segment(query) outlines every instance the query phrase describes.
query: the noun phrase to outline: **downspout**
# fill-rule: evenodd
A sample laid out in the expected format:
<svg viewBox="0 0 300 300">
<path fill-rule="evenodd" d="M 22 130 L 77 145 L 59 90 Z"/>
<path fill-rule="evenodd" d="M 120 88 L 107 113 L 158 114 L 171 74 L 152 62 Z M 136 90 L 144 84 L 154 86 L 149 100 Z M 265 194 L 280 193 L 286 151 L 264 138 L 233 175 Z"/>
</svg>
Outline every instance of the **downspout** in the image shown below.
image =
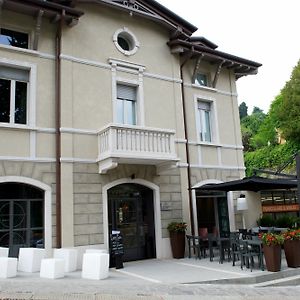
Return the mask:
<svg viewBox="0 0 300 300">
<path fill-rule="evenodd" d="M 186 63 L 190 58 L 195 50 L 191 49 L 191 55 L 185 58 L 185 59 L 180 66 L 181 87 L 182 101 L 183 114 L 184 132 L 184 139 L 186 140 L 185 147 L 187 166 L 188 187 L 189 199 L 190 216 L 191 226 L 191 234 L 195 236 L 194 223 L 193 205 L 192 196 L 191 176 L 190 159 L 188 141 L 189 141 L 188 137 L 187 122 L 186 105 L 184 89 L 183 68 Z"/>
<path fill-rule="evenodd" d="M 56 88 L 55 95 L 56 93 L 55 100 L 55 112 L 56 118 L 55 123 L 56 123 L 55 127 L 56 131 L 56 248 L 61 248 L 62 244 L 61 231 L 61 174 L 61 134 L 60 130 L 61 126 L 61 44 L 63 21 L 64 23 L 65 10 L 63 10 L 57 28 L 55 43 L 56 58 L 55 61 L 55 78 Z"/>
</svg>

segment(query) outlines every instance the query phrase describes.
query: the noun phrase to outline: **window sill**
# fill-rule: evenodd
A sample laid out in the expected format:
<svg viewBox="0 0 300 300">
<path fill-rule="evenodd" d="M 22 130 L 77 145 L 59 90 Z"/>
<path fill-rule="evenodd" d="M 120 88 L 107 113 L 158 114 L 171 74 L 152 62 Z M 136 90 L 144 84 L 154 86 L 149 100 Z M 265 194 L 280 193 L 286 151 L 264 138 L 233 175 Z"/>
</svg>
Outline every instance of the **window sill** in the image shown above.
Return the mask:
<svg viewBox="0 0 300 300">
<path fill-rule="evenodd" d="M 27 125 L 18 124 L 4 123 L 0 123 L 0 128 L 13 129 L 31 130 L 32 129 L 29 125 L 25 124 Z"/>
<path fill-rule="evenodd" d="M 210 87 L 206 86 L 203 86 L 193 83 L 192 86 L 194 88 L 200 89 L 213 92 L 217 92 L 217 89 L 215 88 Z"/>
</svg>

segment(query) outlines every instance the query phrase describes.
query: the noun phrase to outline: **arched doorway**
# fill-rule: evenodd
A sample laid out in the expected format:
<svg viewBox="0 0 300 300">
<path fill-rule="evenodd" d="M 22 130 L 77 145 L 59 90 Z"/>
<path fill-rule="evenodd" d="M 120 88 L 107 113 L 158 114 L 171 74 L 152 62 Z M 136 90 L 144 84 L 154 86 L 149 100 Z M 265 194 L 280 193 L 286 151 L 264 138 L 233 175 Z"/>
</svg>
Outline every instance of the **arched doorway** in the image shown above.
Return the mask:
<svg viewBox="0 0 300 300">
<path fill-rule="evenodd" d="M 28 184 L 11 182 L 0 183 L 0 247 L 9 247 L 9 256 L 18 257 L 19 247 L 37 247 L 41 248 L 44 247 L 44 191 Z"/>
<path fill-rule="evenodd" d="M 124 183 L 113 187 L 108 190 L 108 221 L 109 233 L 113 230 L 119 230 L 123 237 L 123 241 L 125 250 L 124 261 L 131 261 L 152 258 L 156 258 L 155 231 L 154 212 L 153 191 L 149 188 L 139 184 Z"/>
</svg>

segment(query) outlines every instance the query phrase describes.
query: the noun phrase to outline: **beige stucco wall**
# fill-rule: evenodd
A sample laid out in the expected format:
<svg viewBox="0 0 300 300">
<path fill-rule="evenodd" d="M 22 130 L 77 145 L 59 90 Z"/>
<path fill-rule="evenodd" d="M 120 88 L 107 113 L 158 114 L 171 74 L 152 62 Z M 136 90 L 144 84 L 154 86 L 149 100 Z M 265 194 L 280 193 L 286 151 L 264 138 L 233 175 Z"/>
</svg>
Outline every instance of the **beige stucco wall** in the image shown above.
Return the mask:
<svg viewBox="0 0 300 300">
<path fill-rule="evenodd" d="M 189 223 L 188 182 L 187 178 L 184 128 L 180 76 L 180 60 L 178 55 L 172 55 L 166 43 L 169 38 L 168 30 L 152 21 L 137 16 L 100 6 L 80 4 L 78 8 L 84 10 L 85 14 L 74 28 L 64 27 L 63 34 L 61 70 L 62 74 L 61 107 L 61 123 L 63 130 L 61 135 L 62 171 L 62 210 L 64 218 L 62 225 L 63 246 L 78 246 L 103 243 L 103 202 L 102 187 L 111 181 L 122 178 L 128 178 L 134 172 L 138 178 L 154 183 L 160 187 L 160 201 L 171 210 L 161 211 L 162 227 L 162 238 L 168 238 L 167 225 L 170 221 L 182 218 Z M 216 180 L 225 181 L 242 177 L 244 173 L 235 84 L 233 74 L 227 69 L 222 70 L 215 90 L 192 86 L 191 78 L 195 62 L 191 61 L 184 68 L 184 90 L 186 105 L 189 151 L 192 168 L 192 186 L 206 180 Z M 145 127 L 175 130 L 176 148 L 177 155 L 180 159 L 178 167 L 163 174 L 158 175 L 155 167 L 151 166 L 129 164 L 121 165 L 104 175 L 100 175 L 96 161 L 98 154 L 98 141 L 97 130 L 113 122 L 113 80 L 138 81 L 143 91 L 144 113 Z M 35 65 L 37 70 L 35 115 L 36 119 L 35 128 L 15 129 L 0 129 L 0 139 L 8 141 L 0 148 L 0 156 L 22 157 L 35 160 L 42 158 L 54 162 L 55 154 L 55 71 L 54 48 L 55 25 L 43 19 L 38 52 L 12 50 L 0 46 L 0 57 L 16 61 L 23 61 Z M 214 100 L 215 105 L 216 139 L 214 144 L 209 146 L 201 144 L 197 139 L 195 97 Z M 126 27 L 137 37 L 141 47 L 134 56 L 125 56 L 117 50 L 112 40 L 115 30 Z M 26 30 L 33 32 L 35 25 L 33 18 L 4 12 L 3 23 L 22 24 Z M 109 63 L 109 59 L 120 60 L 145 67 L 141 73 L 118 69 L 114 72 Z M 39 164 L 31 162 L 31 168 L 47 168 L 51 165 L 51 172 L 44 171 L 40 179 L 50 181 L 54 190 L 53 167 L 50 162 Z M 216 66 L 204 62 L 200 67 L 213 79 Z M 23 162 L 16 162 L 16 168 L 22 168 Z M 55 230 L 55 217 L 53 213 L 53 225 Z M 28 176 L 35 176 L 29 172 Z"/>
</svg>

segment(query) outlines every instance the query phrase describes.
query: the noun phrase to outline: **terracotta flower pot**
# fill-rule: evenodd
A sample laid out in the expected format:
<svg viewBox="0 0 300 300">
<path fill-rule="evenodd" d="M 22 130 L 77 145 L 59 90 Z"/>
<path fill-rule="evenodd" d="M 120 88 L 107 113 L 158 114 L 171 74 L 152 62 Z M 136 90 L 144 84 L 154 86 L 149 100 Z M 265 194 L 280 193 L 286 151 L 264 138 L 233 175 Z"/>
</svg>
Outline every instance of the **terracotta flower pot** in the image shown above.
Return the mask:
<svg viewBox="0 0 300 300">
<path fill-rule="evenodd" d="M 184 258 L 185 248 L 185 232 L 170 232 L 170 239 L 173 258 Z"/>
<path fill-rule="evenodd" d="M 263 248 L 266 265 L 268 271 L 275 272 L 280 271 L 281 267 L 281 246 L 279 245 L 273 245 L 267 246 L 269 245 L 263 245 Z"/>
<path fill-rule="evenodd" d="M 284 247 L 285 255 L 287 262 L 288 267 L 292 267 L 295 268 L 300 266 L 300 240 L 286 240 L 284 243 Z"/>
</svg>

